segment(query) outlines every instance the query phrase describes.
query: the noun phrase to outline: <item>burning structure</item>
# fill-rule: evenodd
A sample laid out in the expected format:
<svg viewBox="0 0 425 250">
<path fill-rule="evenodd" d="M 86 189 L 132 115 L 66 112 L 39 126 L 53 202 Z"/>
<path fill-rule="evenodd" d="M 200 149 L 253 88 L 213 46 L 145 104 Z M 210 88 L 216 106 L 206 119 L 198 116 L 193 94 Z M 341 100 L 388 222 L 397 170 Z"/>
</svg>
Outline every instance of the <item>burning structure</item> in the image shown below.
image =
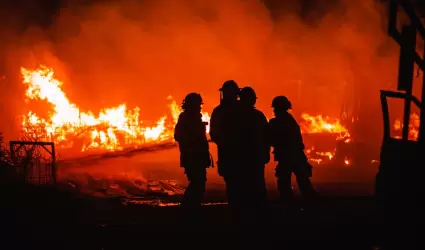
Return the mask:
<svg viewBox="0 0 425 250">
<path fill-rule="evenodd" d="M 31 26 L 8 47 L 9 78 L 14 77 L 17 83 L 8 94 L 14 97 L 18 107 L 23 101 L 23 93 L 28 101 L 28 109 L 12 107 L 4 112 L 9 125 L 14 123 L 17 114 L 23 139 L 30 141 L 53 141 L 60 160 L 104 152 L 120 155 L 130 149 L 165 148 L 158 145 L 172 145 L 172 131 L 181 107 L 168 95 L 178 98 L 190 91 L 201 92 L 206 102 L 204 110 L 209 112 L 215 103 L 216 86 L 225 79 L 232 78 L 244 85 L 251 85 L 259 94 L 258 107 L 270 117 L 269 102 L 277 94 L 285 94 L 294 102 L 294 115 L 302 127 L 308 157 L 313 164 L 323 166 L 334 163 L 340 167 L 362 165 L 355 163 L 354 158 L 362 158 L 365 165 L 378 158 L 378 150 L 364 150 L 371 155 L 366 156 L 358 147 L 379 139 L 379 115 L 373 107 L 379 107 L 379 101 L 373 93 L 379 89 L 379 84 L 393 78 L 375 75 L 371 70 L 388 70 L 395 66 L 394 59 L 380 26 L 383 17 L 381 8 L 372 1 L 343 1 L 337 6 L 328 6 L 311 22 L 308 15 L 298 13 L 300 7 L 292 1 L 285 1 L 285 8 L 271 7 L 263 1 L 173 1 L 163 0 L 148 4 L 143 1 L 124 0 L 90 4 L 86 6 L 71 5 L 55 17 L 50 28 L 43 30 Z M 394 117 L 394 132 L 401 132 L 401 127 Z M 338 117 L 343 100 L 350 100 L 350 105 L 343 105 L 343 112 Z M 204 120 L 209 121 L 208 112 L 204 112 Z M 410 129 L 414 137 L 414 123 Z M 8 138 L 16 139 L 16 134 Z"/>
<path fill-rule="evenodd" d="M 156 143 L 171 140 L 173 128 L 180 111 L 179 106 L 173 100 L 169 106 L 171 119 L 167 120 L 167 116 L 163 116 L 157 121 L 155 126 L 149 127 L 144 125 L 140 119 L 139 108 L 137 107 L 132 110 L 128 110 L 125 104 L 112 108 L 104 109 L 97 116 L 90 112 L 81 112 L 77 105 L 70 102 L 61 88 L 62 82 L 54 78 L 54 73 L 52 69 L 43 66 L 33 71 L 22 68 L 22 73 L 24 81 L 28 88 L 26 94 L 29 99 L 35 99 L 44 100 L 51 104 L 53 109 L 49 114 L 47 119 L 41 118 L 31 111 L 24 118 L 23 123 L 24 133 L 44 141 L 52 141 L 64 148 L 70 148 L 77 147 L 84 151 L 91 149 L 116 150 L 121 150 L 125 147 L 135 146 L 143 144 Z M 203 118 L 208 121 L 209 117 L 206 112 Z"/>
<path fill-rule="evenodd" d="M 141 120 L 138 107 L 128 110 L 125 104 L 112 108 L 104 109 L 97 116 L 90 112 L 81 112 L 77 105 L 71 102 L 61 88 L 62 82 L 55 78 L 53 69 L 43 66 L 34 70 L 22 68 L 23 83 L 27 86 L 26 96 L 31 100 L 42 100 L 50 104 L 52 109 L 48 113 L 47 118 L 42 118 L 33 111 L 29 111 L 23 118 L 22 124 L 23 132 L 29 140 L 44 141 L 53 141 L 59 148 L 73 149 L 77 148 L 83 152 L 90 151 L 118 151 L 132 147 L 138 147 L 144 145 L 152 145 L 172 141 L 174 127 L 181 110 L 178 104 L 170 96 L 169 114 L 163 116 L 157 121 L 155 126 L 149 127 Z M 322 163 L 324 158 L 331 160 L 334 156 L 335 152 L 325 150 L 336 146 L 323 143 L 323 138 L 330 137 L 333 142 L 341 140 L 345 143 L 350 143 L 350 135 L 346 128 L 340 124 L 339 119 L 332 119 L 321 115 L 313 116 L 303 113 L 301 117 L 301 124 L 302 132 L 306 135 L 308 148 L 306 152 L 314 163 Z M 206 111 L 203 115 L 203 121 L 209 122 L 209 115 Z M 315 141 L 314 137 L 319 138 L 322 142 Z M 311 136 L 316 134 L 321 134 L 321 136 Z"/>
<path fill-rule="evenodd" d="M 22 116 L 22 135 L 25 141 L 33 142 L 32 144 L 52 142 L 57 146 L 58 150 L 68 157 L 106 152 L 113 152 L 117 155 L 121 152 L 139 148 L 143 152 L 147 147 L 155 150 L 167 148 L 163 147 L 158 148 L 157 145 L 173 145 L 173 130 L 181 110 L 178 104 L 169 96 L 168 112 L 158 119 L 156 123 L 152 126 L 145 125 L 145 121 L 140 118 L 140 108 L 127 109 L 125 103 L 113 108 L 102 109 L 97 116 L 91 111 L 85 112 L 80 110 L 79 106 L 71 102 L 62 88 L 62 82 L 56 78 L 53 69 L 45 66 L 34 69 L 21 68 L 22 80 L 26 88 L 27 101 L 41 101 L 48 104 L 49 111 L 43 110 L 44 118 L 31 109 L 27 114 Z M 353 144 L 356 140 L 338 118 L 331 118 L 327 116 L 319 115 L 313 116 L 302 112 L 299 121 L 306 145 L 306 153 L 313 165 L 324 165 L 335 164 L 340 166 L 351 166 L 355 157 Z M 409 129 L 409 135 L 416 140 L 418 127 L 412 125 Z M 394 131 L 401 131 L 400 120 L 395 120 Z M 370 165 L 372 160 L 361 154 L 360 158 L 365 159 L 362 164 Z M 208 112 L 203 112 L 203 120 L 209 122 Z M 14 149 L 11 143 L 11 150 Z"/>
<path fill-rule="evenodd" d="M 17 151 L 14 145 L 44 145 L 51 141 L 55 144 L 59 153 L 63 153 L 66 157 L 60 162 L 58 168 L 70 166 L 70 162 L 79 162 L 84 165 L 84 160 L 73 158 L 77 156 L 98 154 L 109 152 L 116 156 L 125 156 L 130 153 L 166 149 L 174 145 L 173 136 L 174 127 L 181 110 L 179 106 L 171 97 L 166 98 L 170 101 L 168 112 L 159 119 L 154 126 L 145 125 L 145 121 L 140 119 L 140 111 L 138 107 L 128 110 L 125 104 L 112 108 L 102 109 L 97 116 L 92 111 L 84 112 L 75 104 L 70 101 L 62 88 L 62 82 L 56 78 L 53 69 L 45 66 L 34 69 L 21 68 L 22 81 L 26 88 L 25 94 L 31 108 L 31 102 L 40 101 L 48 105 L 48 111 L 42 110 L 44 117 L 31 109 L 27 114 L 22 116 L 22 135 L 26 142 L 11 142 L 11 151 Z M 313 164 L 318 165 L 333 163 L 341 158 L 340 166 L 349 166 L 352 164 L 350 155 L 338 156 L 337 146 L 341 144 L 349 144 L 352 139 L 348 130 L 342 125 L 338 119 L 320 115 L 314 116 L 302 113 L 299 120 L 307 148 L 306 153 Z M 119 193 L 124 188 L 127 197 L 144 194 L 149 190 L 157 189 L 158 185 L 164 188 L 168 188 L 166 193 L 176 194 L 180 188 L 161 181 L 154 185 L 139 174 L 132 174 L 112 177 L 113 181 L 105 187 L 105 179 L 99 180 L 89 176 L 90 189 L 105 189 L 108 194 Z M 66 181 L 75 187 L 82 176 L 62 175 L 62 181 Z M 209 122 L 208 112 L 203 112 L 203 120 Z M 38 169 L 45 165 L 52 169 L 52 162 L 40 164 Z M 55 151 L 50 152 L 47 148 L 44 153 L 53 153 L 53 161 L 55 158 Z M 34 172 L 35 167 L 26 167 L 27 171 Z M 22 164 L 31 157 L 23 156 Z M 32 147 L 28 152 L 37 152 Z M 90 160 L 85 156 L 85 161 Z"/>
</svg>

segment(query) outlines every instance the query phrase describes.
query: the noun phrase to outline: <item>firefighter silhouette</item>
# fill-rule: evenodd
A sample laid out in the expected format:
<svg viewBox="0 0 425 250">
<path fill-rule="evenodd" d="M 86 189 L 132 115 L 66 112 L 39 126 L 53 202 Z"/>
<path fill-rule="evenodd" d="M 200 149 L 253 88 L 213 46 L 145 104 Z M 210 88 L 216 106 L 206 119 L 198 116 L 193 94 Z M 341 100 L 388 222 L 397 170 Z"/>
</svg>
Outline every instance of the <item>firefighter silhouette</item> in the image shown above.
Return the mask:
<svg viewBox="0 0 425 250">
<path fill-rule="evenodd" d="M 178 142 L 180 153 L 180 165 L 183 167 L 188 180 L 189 184 L 184 194 L 182 205 L 185 208 L 199 208 L 201 204 L 204 195 L 206 183 L 206 170 L 212 163 L 210 158 L 209 147 L 206 135 L 206 127 L 207 123 L 202 121 L 201 106 L 203 103 L 201 96 L 196 93 L 190 93 L 185 98 L 182 104 L 183 111 L 180 115 L 177 123 L 175 127 L 174 138 Z"/>
<path fill-rule="evenodd" d="M 263 211 L 266 207 L 267 201 L 265 178 L 265 166 L 270 160 L 270 147 L 267 138 L 268 120 L 262 112 L 255 108 L 257 97 L 253 88 L 249 87 L 244 87 L 240 93 L 240 101 L 242 110 L 241 115 L 243 123 L 241 129 L 244 136 L 242 138 L 242 150 L 244 154 L 241 160 L 243 168 L 242 175 L 242 184 L 243 194 L 242 199 L 244 207 L 251 208 L 253 209 L 257 216 L 262 216 Z"/>
<path fill-rule="evenodd" d="M 294 197 L 291 186 L 291 179 L 292 173 L 295 174 L 299 189 L 305 198 L 310 199 L 315 198 L 317 194 L 314 189 L 309 179 L 312 175 L 312 168 L 304 152 L 304 146 L 300 128 L 298 124 L 288 110 L 292 108 L 291 102 L 284 96 L 278 96 L 273 99 L 272 104 L 274 111 L 275 117 L 269 121 L 269 137 L 270 143 L 273 148 L 274 160 L 277 162 L 276 171 L 277 182 L 281 200 L 285 204 L 292 204 L 294 201 Z"/>
<path fill-rule="evenodd" d="M 240 176 L 241 168 L 241 133 L 240 129 L 241 125 L 240 115 L 241 111 L 240 104 L 238 99 L 240 90 L 236 82 L 231 80 L 225 82 L 220 90 L 220 104 L 213 111 L 211 116 L 210 133 L 211 140 L 217 145 L 218 153 L 218 160 L 217 165 L 219 174 L 224 180 L 226 184 L 226 190 L 228 202 L 235 219 L 239 216 L 241 202 L 240 197 L 241 191 L 240 187 L 241 175 Z"/>
</svg>

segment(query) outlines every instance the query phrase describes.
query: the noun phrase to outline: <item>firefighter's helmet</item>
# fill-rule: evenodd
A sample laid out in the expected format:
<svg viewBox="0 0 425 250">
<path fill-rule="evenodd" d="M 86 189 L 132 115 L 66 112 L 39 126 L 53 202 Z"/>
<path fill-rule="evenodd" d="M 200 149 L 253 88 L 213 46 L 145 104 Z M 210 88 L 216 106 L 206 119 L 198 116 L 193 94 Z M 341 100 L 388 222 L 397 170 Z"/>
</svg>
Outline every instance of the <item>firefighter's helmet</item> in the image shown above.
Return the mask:
<svg viewBox="0 0 425 250">
<path fill-rule="evenodd" d="M 237 83 L 233 80 L 227 80 L 229 81 L 225 81 L 222 86 L 219 90 L 223 92 L 228 92 L 239 93 L 240 91 L 240 89 Z"/>
<path fill-rule="evenodd" d="M 203 101 L 201 95 L 197 93 L 189 93 L 184 99 L 182 105 L 182 109 L 186 110 L 187 108 L 194 107 L 198 107 L 202 105 L 203 103 Z"/>
<path fill-rule="evenodd" d="M 251 87 L 243 87 L 240 92 L 240 96 L 241 100 L 244 100 L 249 103 L 253 104 L 257 103 L 256 102 L 257 97 L 255 92 L 253 88 Z"/>
<path fill-rule="evenodd" d="M 278 96 L 274 98 L 272 102 L 272 107 L 275 108 L 279 108 L 287 110 L 292 109 L 292 105 L 291 103 L 286 96 Z"/>
</svg>

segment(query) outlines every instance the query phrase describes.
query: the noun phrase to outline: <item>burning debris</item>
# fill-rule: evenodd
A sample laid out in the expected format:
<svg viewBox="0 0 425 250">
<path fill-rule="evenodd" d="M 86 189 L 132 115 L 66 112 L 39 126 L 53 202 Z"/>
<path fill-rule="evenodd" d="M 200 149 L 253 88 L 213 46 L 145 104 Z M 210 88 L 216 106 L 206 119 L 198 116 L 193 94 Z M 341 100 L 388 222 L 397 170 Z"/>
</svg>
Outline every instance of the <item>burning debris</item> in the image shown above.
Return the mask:
<svg viewBox="0 0 425 250">
<path fill-rule="evenodd" d="M 55 78 L 53 69 L 43 66 L 33 70 L 22 68 L 23 83 L 27 86 L 26 95 L 29 100 L 40 100 L 51 104 L 52 109 L 46 118 L 42 116 L 33 109 L 23 116 L 22 127 L 24 137 L 29 141 L 53 141 L 58 150 L 77 150 L 80 154 L 78 158 L 60 159 L 58 163 L 61 169 L 71 168 L 76 171 L 67 172 L 59 177 L 59 182 L 70 189 L 95 196 L 108 196 L 134 198 L 168 197 L 181 195 L 184 189 L 183 184 L 173 181 L 154 181 L 144 177 L 139 173 L 128 173 L 121 168 L 114 170 L 109 173 L 99 161 L 119 157 L 130 157 L 139 153 L 164 150 L 174 148 L 176 144 L 173 139 L 174 128 L 181 110 L 180 106 L 169 96 L 168 112 L 159 118 L 154 126 L 149 126 L 140 118 L 140 109 L 136 107 L 130 110 L 123 104 L 113 108 L 102 109 L 97 115 L 90 111 L 84 112 L 75 104 L 70 101 L 62 88 L 62 82 Z M 336 118 L 320 115 L 313 116 L 302 112 L 300 125 L 306 147 L 305 151 L 311 163 L 318 165 L 333 163 L 348 166 L 353 164 L 352 146 L 356 139 L 352 138 L 347 128 Z M 94 164 L 103 167 L 96 173 L 85 168 Z M 204 111 L 202 119 L 209 123 L 210 118 L 208 113 Z"/>
<path fill-rule="evenodd" d="M 114 108 L 103 109 L 96 116 L 92 111 L 82 112 L 77 105 L 71 102 L 61 88 L 62 82 L 56 79 L 53 69 L 41 65 L 38 69 L 32 70 L 22 68 L 23 83 L 27 86 L 26 96 L 31 100 L 42 100 L 51 104 L 53 109 L 48 118 L 43 118 L 31 111 L 24 115 L 22 125 L 24 133 L 29 137 L 34 137 L 42 141 L 52 141 L 60 148 L 79 148 L 83 151 L 96 150 L 121 151 L 125 149 L 139 147 L 144 145 L 149 146 L 173 141 L 173 131 L 181 110 L 180 106 L 170 97 L 169 114 L 158 119 L 155 126 L 145 126 L 140 117 L 140 108 L 136 107 L 130 111 L 124 103 Z M 336 119 L 321 115 L 313 116 L 304 113 L 300 116 L 303 120 L 300 124 L 307 141 L 307 148 L 306 152 L 311 161 L 318 164 L 328 162 L 334 158 L 336 150 L 335 146 L 339 140 L 349 144 L 351 140 L 348 130 Z M 331 138 L 332 144 L 326 149 L 320 146 L 324 142 L 314 141 L 310 144 L 308 139 L 320 135 Z M 203 112 L 203 120 L 209 122 L 209 113 Z M 348 159 L 344 162 L 348 165 Z"/>
<path fill-rule="evenodd" d="M 40 100 L 48 102 L 53 108 L 47 117 L 43 118 L 33 111 L 29 111 L 23 118 L 22 126 L 23 134 L 31 141 L 52 141 L 60 148 L 77 149 L 83 152 L 92 151 L 125 151 L 130 148 L 151 147 L 165 143 L 173 142 L 173 131 L 181 110 L 180 106 L 169 95 L 168 100 L 170 101 L 168 113 L 159 118 L 154 126 L 147 126 L 144 121 L 140 119 L 140 108 L 136 107 L 130 111 L 125 104 L 112 108 L 103 109 L 96 116 L 92 111 L 82 112 L 77 105 L 71 102 L 61 88 L 63 83 L 55 78 L 53 69 L 41 65 L 38 69 L 30 70 L 22 67 L 21 71 L 23 82 L 27 87 L 26 95 L 29 100 Z M 346 127 L 337 119 L 322 115 L 312 116 L 302 112 L 300 126 L 305 139 L 306 153 L 312 163 L 323 164 L 334 161 L 337 152 L 337 148 L 344 144 L 350 144 L 354 141 Z M 413 123 L 409 129 L 409 138 L 416 139 L 419 125 L 418 115 L 412 114 Z M 351 165 L 351 159 L 346 154 L 341 162 L 344 165 Z M 394 131 L 401 131 L 400 121 L 396 120 L 394 126 Z M 202 119 L 208 123 L 210 118 L 208 113 L 204 111 Z"/>
<path fill-rule="evenodd" d="M 344 136 L 349 136 L 347 129 L 340 123 L 339 119 L 332 119 L 328 116 L 324 117 L 321 115 L 315 116 L 311 116 L 305 113 L 304 112 L 301 116 L 305 122 L 300 125 L 303 133 L 336 133 L 341 134 Z"/>
<path fill-rule="evenodd" d="M 42 65 L 40 68 L 32 71 L 24 68 L 20 69 L 27 88 L 26 95 L 30 100 L 44 100 L 53 105 L 53 110 L 48 119 L 44 119 L 31 111 L 24 116 L 23 125 L 24 130 L 29 126 L 39 128 L 38 135 L 49 141 L 53 141 L 61 147 L 68 148 L 77 147 L 78 141 L 83 152 L 92 149 L 100 149 L 113 151 L 118 150 L 122 150 L 123 148 L 155 142 L 160 142 L 172 140 L 172 132 L 176 121 L 180 112 L 180 107 L 173 100 L 169 106 L 170 108 L 171 122 L 167 115 L 163 116 L 156 122 L 156 126 L 144 126 L 143 121 L 140 120 L 140 110 L 137 106 L 132 110 L 128 110 L 124 103 L 116 107 L 104 109 L 97 115 L 91 112 L 83 112 L 74 104 L 69 101 L 66 95 L 61 88 L 62 82 L 54 78 L 54 71 Z M 204 112 L 204 119 L 209 120 L 209 114 Z M 26 130 L 26 133 L 33 134 L 32 132 Z"/>
<path fill-rule="evenodd" d="M 305 122 L 300 124 L 305 142 L 306 149 L 305 151 L 309 159 L 312 163 L 321 164 L 328 163 L 334 160 L 337 150 L 337 146 L 342 143 L 347 144 L 352 142 L 352 139 L 347 129 L 342 125 L 338 119 L 333 119 L 329 117 L 324 117 L 321 115 L 313 116 L 303 113 L 302 117 Z M 344 161 L 344 165 L 349 165 L 349 161 Z"/>
<path fill-rule="evenodd" d="M 132 172 L 125 172 L 114 175 L 109 175 L 86 173 L 73 174 L 66 176 L 62 182 L 71 189 L 80 193 L 88 194 L 93 196 L 102 197 L 124 197 L 136 199 L 139 198 L 147 198 L 151 199 L 157 197 L 179 196 L 183 194 L 185 189 L 184 185 L 180 182 L 175 180 L 146 180 L 140 173 Z"/>
</svg>

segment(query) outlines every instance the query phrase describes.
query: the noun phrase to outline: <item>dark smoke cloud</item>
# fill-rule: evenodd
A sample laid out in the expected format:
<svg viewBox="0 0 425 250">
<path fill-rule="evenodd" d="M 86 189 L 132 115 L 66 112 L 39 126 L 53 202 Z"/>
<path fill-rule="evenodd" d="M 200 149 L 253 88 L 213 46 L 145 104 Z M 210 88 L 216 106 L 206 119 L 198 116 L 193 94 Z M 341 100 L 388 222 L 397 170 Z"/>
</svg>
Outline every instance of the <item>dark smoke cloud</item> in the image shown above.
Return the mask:
<svg viewBox="0 0 425 250">
<path fill-rule="evenodd" d="M 230 0 L 165 0 L 149 1 L 124 0 L 120 1 L 93 1 L 89 5 L 68 1 L 66 6 L 53 16 L 53 20 L 48 30 L 33 26 L 18 34 L 8 30 L 9 37 L 8 44 L 2 44 L 6 73 L 12 81 L 2 94 L 2 112 L 7 113 L 9 124 L 22 109 L 24 88 L 18 82 L 20 65 L 33 67 L 40 63 L 53 67 L 65 82 L 63 87 L 71 100 L 85 110 L 91 109 L 95 112 L 102 107 L 114 106 L 125 102 L 129 107 L 140 106 L 142 118 L 155 120 L 167 111 L 167 95 L 173 95 L 179 103 L 186 93 L 194 91 L 203 94 L 205 101 L 205 110 L 210 111 L 218 102 L 219 96 L 218 89 L 224 80 L 234 79 L 242 85 L 249 85 L 255 88 L 259 97 L 258 107 L 271 116 L 270 101 L 276 95 L 285 94 L 293 101 L 295 114 L 306 112 L 314 114 L 320 113 L 338 117 L 343 101 L 346 85 L 354 84 L 361 93 L 364 120 L 368 131 L 372 131 L 379 142 L 381 121 L 378 89 L 392 87 L 396 79 L 398 48 L 385 33 L 386 18 L 383 6 L 374 1 L 327 1 L 317 4 L 287 1 L 282 5 L 275 1 L 246 0 L 242 1 Z M 6 112 L 3 103 L 11 103 Z"/>
</svg>

